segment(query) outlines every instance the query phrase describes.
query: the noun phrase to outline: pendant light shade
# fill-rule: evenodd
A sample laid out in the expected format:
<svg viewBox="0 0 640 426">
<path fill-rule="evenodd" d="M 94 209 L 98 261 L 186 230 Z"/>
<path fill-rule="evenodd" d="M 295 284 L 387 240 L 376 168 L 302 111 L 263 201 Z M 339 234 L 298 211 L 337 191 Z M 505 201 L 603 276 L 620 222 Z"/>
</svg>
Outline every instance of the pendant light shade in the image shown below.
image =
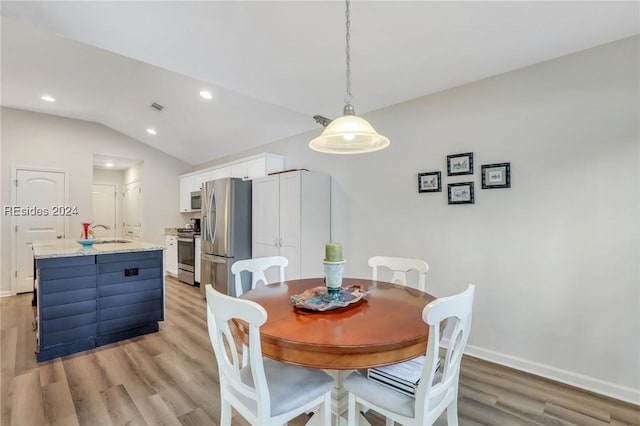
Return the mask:
<svg viewBox="0 0 640 426">
<path fill-rule="evenodd" d="M 381 150 L 389 146 L 390 142 L 388 138 L 377 133 L 373 127 L 364 119 L 354 114 L 345 113 L 345 115 L 334 120 L 327 126 L 320 136 L 314 139 L 309 143 L 309 147 L 314 150 L 319 152 L 331 154 L 352 154 L 367 153 Z"/>
<path fill-rule="evenodd" d="M 308 146 L 315 151 L 331 154 L 356 154 L 374 152 L 385 148 L 390 145 L 389 139 L 377 133 L 373 127 L 364 119 L 356 115 L 351 102 L 352 97 L 350 76 L 351 72 L 350 65 L 350 1 L 346 0 L 346 91 L 344 111 L 343 116 L 330 122 L 321 135 L 311 141 Z"/>
</svg>

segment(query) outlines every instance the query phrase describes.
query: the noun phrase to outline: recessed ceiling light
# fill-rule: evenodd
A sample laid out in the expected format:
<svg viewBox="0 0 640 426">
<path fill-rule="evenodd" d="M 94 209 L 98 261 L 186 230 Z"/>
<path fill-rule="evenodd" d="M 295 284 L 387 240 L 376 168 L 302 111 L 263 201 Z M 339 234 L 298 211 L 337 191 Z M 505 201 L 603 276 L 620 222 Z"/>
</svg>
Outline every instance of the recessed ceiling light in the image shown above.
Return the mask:
<svg viewBox="0 0 640 426">
<path fill-rule="evenodd" d="M 158 134 L 157 133 L 155 129 L 151 128 L 147 128 L 146 130 L 149 134 L 154 135 Z"/>
<path fill-rule="evenodd" d="M 204 90 L 202 91 L 200 91 L 200 96 L 207 100 L 211 100 L 212 98 L 212 94 L 210 91 Z"/>
<path fill-rule="evenodd" d="M 108 167 L 113 167 L 113 163 L 106 163 L 105 166 Z"/>
<path fill-rule="evenodd" d="M 55 102 L 55 98 L 49 95 L 45 95 L 41 97 L 42 100 L 48 102 Z"/>
</svg>

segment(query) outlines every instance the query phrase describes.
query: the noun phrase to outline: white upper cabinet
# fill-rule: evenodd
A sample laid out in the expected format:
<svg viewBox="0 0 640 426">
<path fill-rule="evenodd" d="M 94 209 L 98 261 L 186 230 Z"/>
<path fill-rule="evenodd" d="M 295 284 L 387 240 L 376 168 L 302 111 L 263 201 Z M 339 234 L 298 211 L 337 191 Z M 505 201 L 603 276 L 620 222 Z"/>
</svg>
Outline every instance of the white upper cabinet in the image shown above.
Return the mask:
<svg viewBox="0 0 640 426">
<path fill-rule="evenodd" d="M 282 171 L 284 164 L 284 157 L 279 155 L 264 153 L 237 161 L 220 165 L 216 167 L 195 172 L 180 176 L 180 212 L 184 213 L 191 212 L 191 192 L 200 190 L 204 182 L 230 177 L 249 179 L 265 176 L 273 172 Z"/>
<path fill-rule="evenodd" d="M 180 179 L 180 203 L 179 207 L 181 212 L 191 212 L 191 192 L 193 191 L 194 181 L 194 176 L 181 176 Z"/>
<path fill-rule="evenodd" d="M 231 167 L 222 167 L 211 172 L 211 180 L 223 179 L 224 178 L 231 177 Z"/>
<path fill-rule="evenodd" d="M 202 184 L 205 182 L 212 180 L 212 172 L 205 172 L 203 173 L 199 173 L 195 175 L 193 175 L 194 181 L 193 187 L 192 191 L 198 191 L 202 189 Z"/>
<path fill-rule="evenodd" d="M 241 163 L 235 164 L 231 166 L 231 177 L 241 178 L 243 179 L 247 179 L 249 178 L 248 173 L 248 167 L 247 162 L 243 162 Z"/>
</svg>

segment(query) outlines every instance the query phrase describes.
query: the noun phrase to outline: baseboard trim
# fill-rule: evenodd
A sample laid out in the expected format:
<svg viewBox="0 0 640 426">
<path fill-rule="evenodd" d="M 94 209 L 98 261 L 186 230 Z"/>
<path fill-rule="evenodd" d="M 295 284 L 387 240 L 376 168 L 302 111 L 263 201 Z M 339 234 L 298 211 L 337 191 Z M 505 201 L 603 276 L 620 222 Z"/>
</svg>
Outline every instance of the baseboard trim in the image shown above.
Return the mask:
<svg viewBox="0 0 640 426">
<path fill-rule="evenodd" d="M 536 375 L 573 386 L 616 399 L 634 404 L 640 405 L 640 391 L 613 383 L 561 369 L 538 363 L 528 360 L 509 355 L 504 354 L 471 345 L 467 345 L 465 349 L 465 354 L 474 357 Z"/>
<path fill-rule="evenodd" d="M 8 297 L 12 295 L 11 291 L 0 291 L 0 298 L 3 297 Z"/>
</svg>

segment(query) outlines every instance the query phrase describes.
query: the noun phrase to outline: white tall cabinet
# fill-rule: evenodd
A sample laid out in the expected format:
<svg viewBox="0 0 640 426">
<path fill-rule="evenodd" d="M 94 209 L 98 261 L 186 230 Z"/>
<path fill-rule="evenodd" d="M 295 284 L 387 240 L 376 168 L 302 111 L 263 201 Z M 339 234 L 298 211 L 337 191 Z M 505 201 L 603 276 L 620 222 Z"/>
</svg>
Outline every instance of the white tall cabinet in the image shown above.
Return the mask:
<svg viewBox="0 0 640 426">
<path fill-rule="evenodd" d="M 330 207 L 331 191 L 330 176 L 320 173 L 298 170 L 254 179 L 252 193 L 252 210 L 253 214 L 252 233 L 252 257 L 280 255 L 288 258 L 289 264 L 285 271 L 285 279 L 297 279 L 323 276 L 323 260 L 325 244 L 330 241 Z M 273 268 L 267 272 L 267 278 L 270 282 L 278 281 L 277 271 Z"/>
</svg>

